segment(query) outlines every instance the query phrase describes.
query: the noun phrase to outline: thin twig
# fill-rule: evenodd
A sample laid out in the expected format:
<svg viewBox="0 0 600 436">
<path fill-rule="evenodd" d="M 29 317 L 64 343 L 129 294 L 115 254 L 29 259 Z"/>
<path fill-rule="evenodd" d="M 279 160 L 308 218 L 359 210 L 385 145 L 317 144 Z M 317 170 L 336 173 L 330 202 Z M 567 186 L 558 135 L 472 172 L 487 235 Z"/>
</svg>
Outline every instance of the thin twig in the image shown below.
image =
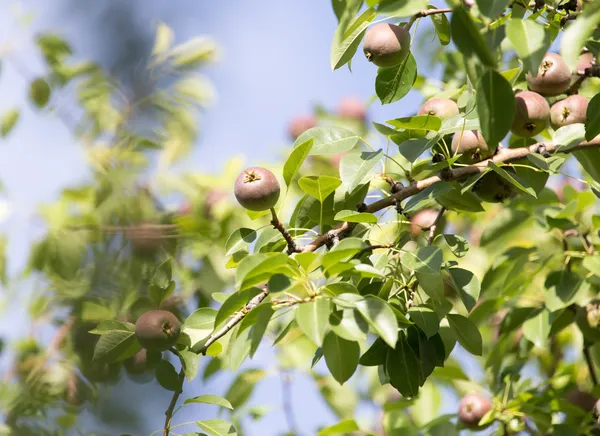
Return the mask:
<svg viewBox="0 0 600 436">
<path fill-rule="evenodd" d="M 590 375 L 590 377 L 592 380 L 594 386 L 598 386 L 598 380 L 595 369 L 593 360 L 591 358 L 589 347 L 585 346 L 584 345 L 583 352 L 584 356 L 587 364 Z"/>
<path fill-rule="evenodd" d="M 560 145 L 556 145 L 549 143 L 537 143 L 527 147 L 508 149 L 502 149 L 492 158 L 473 165 L 461 167 L 446 171 L 443 175 L 437 175 L 418 181 L 414 181 L 409 185 L 395 193 L 369 205 L 366 212 L 374 213 L 381 210 L 407 198 L 415 195 L 439 182 L 457 180 L 486 171 L 489 162 L 500 163 L 509 163 L 524 158 L 530 154 L 537 154 L 543 151 L 548 154 L 563 153 L 569 153 L 580 150 L 600 148 L 600 143 L 584 142 L 567 150 L 559 150 Z M 311 243 L 301 248 L 301 252 L 312 252 L 334 239 L 341 239 L 346 234 L 350 232 L 356 223 L 344 222 L 337 227 L 319 236 Z"/>
<path fill-rule="evenodd" d="M 215 342 L 225 335 L 240 322 L 241 322 L 250 311 L 254 309 L 267 297 L 269 292 L 266 287 L 264 290 L 250 300 L 241 310 L 231 317 L 229 321 L 219 330 L 211 335 L 201 348 L 196 352 L 199 354 L 205 355 L 209 347 Z"/>
<path fill-rule="evenodd" d="M 177 401 L 183 390 L 183 384 L 185 377 L 185 371 L 183 367 L 182 367 L 178 375 L 178 389 L 174 391 L 171 401 L 165 413 L 165 421 L 163 433 L 163 436 L 169 436 L 170 430 L 170 426 L 173 414 L 173 411 L 176 405 Z"/>
<path fill-rule="evenodd" d="M 269 292 L 265 286 L 264 290 L 253 298 L 220 329 L 216 332 L 212 334 L 209 338 L 199 350 L 192 350 L 199 354 L 206 355 L 208 348 L 215 342 L 225 335 L 235 326 L 242 321 L 249 312 L 254 309 L 267 297 Z M 185 379 L 185 374 L 183 366 L 179 374 L 179 380 L 178 389 L 174 392 L 168 408 L 165 413 L 166 417 L 163 433 L 163 436 L 168 436 L 170 431 L 170 425 L 174 409 L 178 399 L 183 390 L 183 383 Z"/>
<path fill-rule="evenodd" d="M 453 10 L 450 8 L 442 8 L 438 9 L 430 9 L 422 10 L 413 15 L 405 26 L 406 29 L 409 30 L 417 19 L 425 17 L 431 15 L 445 13 L 451 13 Z"/>
<path fill-rule="evenodd" d="M 279 219 L 274 208 L 270 209 L 272 216 L 271 225 L 280 232 L 287 243 L 287 254 L 291 254 L 295 253 L 300 252 L 293 238 L 283 224 Z"/>
</svg>

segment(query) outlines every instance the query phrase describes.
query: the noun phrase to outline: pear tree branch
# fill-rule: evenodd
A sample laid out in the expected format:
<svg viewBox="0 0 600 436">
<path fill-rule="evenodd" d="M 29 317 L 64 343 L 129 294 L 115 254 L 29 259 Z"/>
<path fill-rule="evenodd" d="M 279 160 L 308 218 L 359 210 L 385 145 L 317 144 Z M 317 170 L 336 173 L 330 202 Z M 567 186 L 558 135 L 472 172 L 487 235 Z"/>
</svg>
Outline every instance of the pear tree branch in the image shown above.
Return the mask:
<svg viewBox="0 0 600 436">
<path fill-rule="evenodd" d="M 217 331 L 211 334 L 208 339 L 199 350 L 193 350 L 198 354 L 206 355 L 208 348 L 215 342 L 225 335 L 245 318 L 248 313 L 253 310 L 268 296 L 269 292 L 266 287 L 261 292 L 251 299 L 240 311 L 233 315 L 225 325 Z M 183 390 L 183 384 L 186 377 L 183 366 L 178 375 L 178 389 L 174 391 L 170 404 L 165 413 L 166 417 L 163 432 L 163 436 L 169 436 L 171 426 L 170 426 L 172 418 L 177 401 Z"/>
<path fill-rule="evenodd" d="M 419 181 L 414 181 L 409 185 L 386 197 L 367 206 L 366 212 L 374 213 L 393 205 L 415 195 L 439 182 L 463 179 L 468 176 L 485 172 L 488 168 L 488 162 L 501 163 L 509 163 L 526 157 L 531 154 L 549 154 L 570 153 L 575 151 L 600 148 L 600 143 L 590 142 L 584 142 L 566 149 L 561 149 L 561 145 L 557 145 L 549 143 L 537 143 L 527 147 L 508 149 L 503 148 L 498 150 L 497 154 L 492 158 L 477 163 L 473 165 L 455 168 Z M 313 242 L 301 248 L 301 252 L 313 252 L 330 241 L 342 238 L 354 228 L 355 223 L 344 222 L 335 228 L 318 236 Z"/>
<path fill-rule="evenodd" d="M 297 246 L 292 236 L 279 219 L 274 208 L 271 208 L 270 211 L 272 215 L 271 223 L 275 229 L 281 233 L 287 244 L 287 254 L 291 255 L 292 254 L 300 251 Z"/>
</svg>

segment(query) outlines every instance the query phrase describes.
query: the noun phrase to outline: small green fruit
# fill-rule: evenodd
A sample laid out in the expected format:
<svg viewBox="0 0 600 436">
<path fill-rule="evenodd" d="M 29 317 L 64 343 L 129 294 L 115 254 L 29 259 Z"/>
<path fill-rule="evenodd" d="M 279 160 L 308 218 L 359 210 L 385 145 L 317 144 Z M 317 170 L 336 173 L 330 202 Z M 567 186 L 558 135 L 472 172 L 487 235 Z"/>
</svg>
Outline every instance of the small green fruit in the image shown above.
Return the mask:
<svg viewBox="0 0 600 436">
<path fill-rule="evenodd" d="M 452 153 L 458 153 L 462 155 L 459 159 L 458 162 L 466 164 L 472 164 L 489 158 L 493 156 L 496 150 L 497 146 L 493 147 L 488 146 L 488 145 L 481 134 L 478 130 L 463 130 L 455 133 L 451 143 Z"/>
<path fill-rule="evenodd" d="M 153 310 L 144 313 L 138 319 L 135 325 L 135 334 L 142 347 L 148 350 L 161 351 L 167 350 L 175 344 L 180 334 L 181 323 L 173 313 L 163 310 Z"/>
<path fill-rule="evenodd" d="M 469 428 L 475 428 L 479 427 L 479 423 L 483 416 L 491 410 L 492 404 L 489 399 L 478 393 L 471 393 L 466 395 L 460 400 L 459 405 L 458 417 L 462 424 Z"/>
<path fill-rule="evenodd" d="M 495 172 L 491 171 L 478 180 L 473 188 L 473 191 L 483 202 L 496 203 L 502 202 L 514 195 L 514 193 L 512 185 Z M 503 168 L 509 171 L 513 169 Z"/>
<path fill-rule="evenodd" d="M 579 95 L 572 95 L 558 102 L 553 105 L 550 112 L 551 123 L 555 129 L 568 125 L 578 123 L 586 123 L 586 113 L 589 103 L 589 99 Z"/>
<path fill-rule="evenodd" d="M 527 91 L 519 92 L 515 97 L 515 106 L 516 110 L 511 130 L 513 134 L 523 137 L 532 137 L 542 132 L 547 127 L 550 114 L 550 108 L 545 98 L 535 92 Z"/>
<path fill-rule="evenodd" d="M 408 56 L 410 49 L 410 33 L 406 28 L 387 23 L 380 23 L 370 27 L 365 36 L 363 48 L 364 53 L 367 59 L 378 67 L 392 67 L 398 65 Z"/>
<path fill-rule="evenodd" d="M 443 119 L 448 118 L 455 116 L 459 114 L 459 109 L 457 105 L 453 100 L 445 98 L 433 98 L 426 101 L 420 108 L 417 115 L 429 115 L 438 117 Z"/>
<path fill-rule="evenodd" d="M 555 96 L 564 93 L 569 87 L 571 83 L 571 71 L 561 56 L 555 53 L 547 53 L 543 59 L 536 76 L 529 72 L 526 77 L 530 89 L 545 96 Z"/>
<path fill-rule="evenodd" d="M 275 206 L 280 194 L 280 188 L 278 180 L 272 172 L 264 168 L 258 167 L 250 167 L 242 172 L 238 177 L 234 186 L 234 194 L 239 203 L 245 208 L 252 211 L 261 211 L 268 210 Z"/>
</svg>

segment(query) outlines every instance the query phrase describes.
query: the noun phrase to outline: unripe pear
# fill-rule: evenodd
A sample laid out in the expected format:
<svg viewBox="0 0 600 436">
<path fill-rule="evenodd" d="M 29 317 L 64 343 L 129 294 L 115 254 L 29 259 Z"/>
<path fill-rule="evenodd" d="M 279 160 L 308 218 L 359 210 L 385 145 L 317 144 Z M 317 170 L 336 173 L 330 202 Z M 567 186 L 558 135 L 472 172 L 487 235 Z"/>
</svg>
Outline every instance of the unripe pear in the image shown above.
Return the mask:
<svg viewBox="0 0 600 436">
<path fill-rule="evenodd" d="M 526 91 L 518 93 L 515 97 L 515 106 L 516 110 L 511 130 L 513 134 L 523 137 L 531 137 L 536 135 L 543 131 L 547 126 L 550 113 L 550 108 L 545 98 L 536 92 Z"/>
<path fill-rule="evenodd" d="M 367 59 L 378 67 L 392 67 L 397 65 L 403 61 L 408 56 L 410 49 L 410 32 L 405 28 L 397 25 L 386 23 L 379 23 L 369 28 L 365 36 L 363 48 L 364 53 Z"/>
<path fill-rule="evenodd" d="M 252 211 L 261 211 L 268 210 L 276 205 L 280 194 L 280 188 L 278 180 L 272 172 L 267 169 L 260 167 L 250 167 L 243 171 L 238 177 L 234 186 L 234 194 L 239 203 L 245 208 Z"/>
<path fill-rule="evenodd" d="M 514 191 L 512 185 L 495 172 L 491 171 L 478 180 L 473 188 L 473 192 L 484 202 L 497 203 L 502 202 L 514 195 Z M 508 171 L 512 170 L 504 168 Z"/>
<path fill-rule="evenodd" d="M 301 134 L 317 125 L 317 121 L 315 117 L 311 115 L 307 116 L 298 116 L 293 119 L 290 124 L 288 130 L 290 135 L 294 140 L 300 136 Z"/>
<path fill-rule="evenodd" d="M 433 225 L 438 216 L 438 211 L 431 209 L 425 209 L 418 212 L 411 218 L 410 231 L 413 235 L 419 235 L 423 229 L 427 229 Z"/>
<path fill-rule="evenodd" d="M 583 74 L 587 68 L 591 68 L 595 63 L 595 59 L 593 54 L 591 52 L 587 52 L 582 54 L 579 58 L 577 66 L 577 72 L 582 72 Z"/>
<path fill-rule="evenodd" d="M 493 156 L 496 150 L 497 146 L 493 147 L 488 146 L 480 131 L 476 130 L 465 130 L 454 133 L 451 146 L 453 153 L 458 153 L 462 155 L 459 159 L 458 162 L 466 164 L 472 164 L 489 158 Z"/>
<path fill-rule="evenodd" d="M 459 405 L 458 417 L 462 424 L 469 428 L 475 428 L 479 427 L 479 423 L 483 416 L 491 410 L 492 404 L 489 399 L 478 393 L 471 393 L 466 395 L 460 400 Z"/>
<path fill-rule="evenodd" d="M 354 119 L 361 120 L 365 120 L 366 116 L 366 108 L 364 102 L 354 97 L 345 97 L 340 101 L 338 113 L 341 117 Z"/>
<path fill-rule="evenodd" d="M 445 98 L 432 98 L 427 101 L 421 106 L 419 110 L 418 115 L 429 115 L 436 116 L 443 119 L 458 115 L 459 114 L 459 110 L 458 106 L 453 100 Z"/>
<path fill-rule="evenodd" d="M 175 345 L 180 334 L 180 330 L 181 324 L 175 315 L 168 311 L 162 310 L 152 310 L 141 315 L 136 322 L 135 327 L 135 334 L 138 340 L 143 347 L 149 350 L 158 351 L 164 351 Z"/>
<path fill-rule="evenodd" d="M 565 99 L 558 102 L 553 105 L 550 112 L 551 123 L 555 129 L 568 125 L 578 123 L 585 123 L 586 119 L 586 113 L 589 103 L 589 99 L 578 94 L 569 96 Z"/>
<path fill-rule="evenodd" d="M 569 87 L 571 83 L 571 72 L 568 66 L 560 55 L 550 52 L 545 55 L 535 77 L 530 71 L 526 76 L 529 87 L 531 90 L 546 96 L 555 96 L 564 93 Z"/>
</svg>

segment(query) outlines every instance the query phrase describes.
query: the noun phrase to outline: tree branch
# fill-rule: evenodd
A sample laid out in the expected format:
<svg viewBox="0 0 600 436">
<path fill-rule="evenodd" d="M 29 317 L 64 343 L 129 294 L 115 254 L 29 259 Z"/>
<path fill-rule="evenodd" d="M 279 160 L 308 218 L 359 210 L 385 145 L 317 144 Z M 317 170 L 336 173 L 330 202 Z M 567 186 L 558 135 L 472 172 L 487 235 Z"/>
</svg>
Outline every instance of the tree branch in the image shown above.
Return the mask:
<svg viewBox="0 0 600 436">
<path fill-rule="evenodd" d="M 193 350 L 198 354 L 206 355 L 208 348 L 215 342 L 225 335 L 240 322 L 241 322 L 250 311 L 254 309 L 268 296 L 269 292 L 266 286 L 263 291 L 251 299 L 240 311 L 233 315 L 227 323 L 220 329 L 212 334 L 199 350 Z"/>
<path fill-rule="evenodd" d="M 293 238 L 283 224 L 279 219 L 274 208 L 270 209 L 272 216 L 271 225 L 280 232 L 287 243 L 287 254 L 292 254 L 300 251 L 297 246 Z"/>
<path fill-rule="evenodd" d="M 467 176 L 484 172 L 488 167 L 488 162 L 501 163 L 509 163 L 524 158 L 528 155 L 544 152 L 549 154 L 568 153 L 580 150 L 600 148 L 600 143 L 583 142 L 576 146 L 571 147 L 565 150 L 560 150 L 560 146 L 549 143 L 537 143 L 527 147 L 511 149 L 500 149 L 493 158 L 468 166 L 460 167 L 447 171 L 442 175 L 436 175 L 419 181 L 415 181 L 393 194 L 371 204 L 367 208 L 367 212 L 374 213 L 412 196 L 439 182 L 457 180 L 467 177 Z M 333 239 L 341 239 L 343 234 L 352 230 L 354 223 L 344 222 L 337 227 L 319 236 L 311 243 L 301 248 L 301 252 L 313 252 Z"/>
<path fill-rule="evenodd" d="M 264 290 L 253 298 L 220 329 L 216 332 L 212 334 L 199 350 L 192 350 L 198 354 L 206 355 L 207 350 L 212 344 L 225 335 L 235 326 L 242 321 L 249 312 L 254 309 L 267 297 L 269 292 L 265 286 Z M 166 416 L 164 425 L 163 436 L 169 436 L 171 420 L 176 403 L 183 390 L 183 385 L 185 378 L 185 373 L 182 361 L 182 368 L 179 374 L 179 379 L 178 389 L 174 392 L 170 403 L 165 413 Z"/>
<path fill-rule="evenodd" d="M 165 413 L 166 417 L 165 416 L 165 421 L 163 433 L 163 436 L 169 436 L 170 431 L 170 427 L 174 409 L 178 399 L 181 394 L 183 390 L 183 384 L 185 377 L 185 373 L 183 365 L 178 375 L 179 384 L 177 390 L 173 392 L 173 395 L 170 403 Z"/>
<path fill-rule="evenodd" d="M 584 345 L 583 352 L 584 356 L 587 364 L 590 375 L 590 377 L 592 380 L 594 386 L 598 386 L 598 380 L 595 368 L 590 354 L 589 347 L 585 346 Z"/>
<path fill-rule="evenodd" d="M 449 13 L 453 12 L 453 9 L 449 8 L 441 8 L 439 9 L 430 9 L 422 10 L 413 15 L 408 22 L 405 27 L 408 31 L 410 29 L 413 24 L 417 19 L 436 14 Z"/>
</svg>

